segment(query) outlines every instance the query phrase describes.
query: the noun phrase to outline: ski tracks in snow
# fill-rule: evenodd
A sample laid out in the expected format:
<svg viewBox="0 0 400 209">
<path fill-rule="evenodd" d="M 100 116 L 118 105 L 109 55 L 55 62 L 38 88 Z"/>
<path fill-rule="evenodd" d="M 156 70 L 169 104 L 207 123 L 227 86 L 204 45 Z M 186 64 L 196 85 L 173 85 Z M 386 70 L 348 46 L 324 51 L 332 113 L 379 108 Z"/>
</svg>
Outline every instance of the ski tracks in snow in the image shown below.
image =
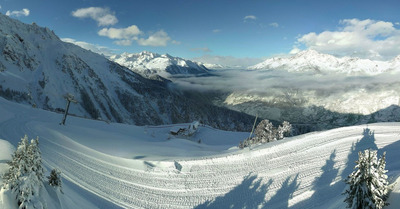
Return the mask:
<svg viewBox="0 0 400 209">
<path fill-rule="evenodd" d="M 227 194 L 239 188 L 243 198 L 252 196 L 251 185 L 268 185 L 262 201 L 257 206 L 262 207 L 295 207 L 320 208 L 314 203 L 307 204 L 306 199 L 312 197 L 316 178 L 325 172 L 336 171 L 336 175 L 331 178 L 331 185 L 341 181 L 341 172 L 352 162 L 347 162 L 353 145 L 363 138 L 363 127 L 357 126 L 316 133 L 285 139 L 281 141 L 255 147 L 251 150 L 244 150 L 222 156 L 212 156 L 200 159 L 186 160 L 176 160 L 183 167 L 179 170 L 175 169 L 175 163 L 167 161 L 160 168 L 156 162 L 147 162 L 139 160 L 123 160 L 127 163 L 119 163 L 118 158 L 106 155 L 79 145 L 71 139 L 60 137 L 53 141 L 47 139 L 41 141 L 45 162 L 51 166 L 61 168 L 65 177 L 92 192 L 118 205 L 128 208 L 192 208 L 197 206 L 208 207 L 219 198 L 228 197 L 225 199 L 227 206 L 231 200 Z M 398 127 L 390 124 L 381 128 L 377 125 L 375 135 L 379 146 L 384 146 L 394 142 L 397 138 L 392 137 L 399 132 Z M 245 179 L 254 176 L 254 180 L 250 184 L 250 188 L 240 188 Z M 279 201 L 273 199 L 282 192 L 289 195 L 289 200 Z M 333 152 L 332 167 L 327 171 L 321 169 L 330 158 Z"/>
<path fill-rule="evenodd" d="M 61 127 L 37 120 L 33 121 L 32 117 L 40 118 L 41 114 L 25 117 L 28 113 L 19 111 L 14 117 L 2 120 L 0 125 L 2 138 L 8 139 L 15 145 L 19 140 L 16 136 L 26 133 L 30 137 L 40 136 L 40 146 L 44 163 L 50 168 L 59 168 L 66 179 L 95 194 L 117 205 L 126 208 L 216 208 L 231 206 L 237 208 L 344 208 L 342 193 L 344 188 L 343 178 L 353 169 L 358 151 L 370 148 L 384 148 L 390 145 L 392 150 L 396 150 L 400 134 L 399 123 L 386 123 L 369 125 L 369 130 L 374 132 L 373 136 L 365 132 L 366 126 L 354 126 L 303 135 L 246 149 L 234 151 L 216 156 L 189 159 L 175 159 L 175 161 L 146 161 L 139 159 L 126 159 L 105 154 L 80 144 L 78 139 L 69 138 L 57 131 Z M 395 160 L 387 158 L 387 167 L 400 169 Z M 58 115 L 54 115 L 52 120 L 58 120 Z M 398 174 L 398 169 L 389 171 Z"/>
</svg>

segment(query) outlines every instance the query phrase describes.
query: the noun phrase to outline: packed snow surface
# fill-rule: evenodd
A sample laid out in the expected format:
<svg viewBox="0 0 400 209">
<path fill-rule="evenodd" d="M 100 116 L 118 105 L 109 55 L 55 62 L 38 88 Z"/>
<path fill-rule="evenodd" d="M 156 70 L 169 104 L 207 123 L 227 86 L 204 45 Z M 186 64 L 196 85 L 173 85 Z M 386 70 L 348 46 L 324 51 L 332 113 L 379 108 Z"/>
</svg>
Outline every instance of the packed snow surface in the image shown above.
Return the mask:
<svg viewBox="0 0 400 209">
<path fill-rule="evenodd" d="M 16 146 L 25 133 L 31 138 L 39 136 L 40 146 L 44 163 L 49 168 L 60 168 L 65 182 L 63 208 L 256 208 L 345 208 L 343 192 L 345 188 L 344 178 L 352 172 L 359 151 L 370 148 L 379 150 L 379 154 L 387 151 L 387 168 L 390 182 L 396 181 L 400 170 L 399 156 L 398 151 L 400 147 L 400 123 L 387 123 L 348 127 L 286 138 L 282 140 L 242 150 L 235 148 L 238 142 L 250 134 L 220 131 L 204 126 L 199 126 L 192 138 L 183 139 L 173 138 L 168 132 L 177 127 L 187 127 L 188 124 L 164 126 L 135 126 L 102 122 L 68 116 L 65 126 L 60 126 L 61 115 L 6 101 L 0 98 L 0 138 L 7 141 L 0 140 L 1 147 L 0 164 L 4 164 L 12 151 L 10 144 Z M 397 200 L 392 198 L 392 205 L 398 205 Z"/>
</svg>

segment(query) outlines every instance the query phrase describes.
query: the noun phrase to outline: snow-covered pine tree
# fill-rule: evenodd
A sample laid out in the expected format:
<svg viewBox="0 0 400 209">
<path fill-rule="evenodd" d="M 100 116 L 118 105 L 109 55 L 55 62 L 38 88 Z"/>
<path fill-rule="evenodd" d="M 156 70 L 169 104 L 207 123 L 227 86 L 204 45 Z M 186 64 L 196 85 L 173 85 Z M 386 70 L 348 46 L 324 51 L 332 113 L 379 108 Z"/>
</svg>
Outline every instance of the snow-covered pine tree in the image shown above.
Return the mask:
<svg viewBox="0 0 400 209">
<path fill-rule="evenodd" d="M 269 120 L 265 119 L 260 122 L 257 126 L 254 132 L 255 136 L 256 137 L 250 137 L 239 143 L 239 148 L 242 149 L 246 147 L 250 147 L 252 144 L 265 143 L 274 141 L 279 140 L 284 138 L 285 134 L 290 133 L 291 133 L 292 129 L 292 127 L 290 123 L 286 121 L 283 122 L 282 125 L 277 128 L 275 128 L 271 122 Z"/>
<path fill-rule="evenodd" d="M 39 138 L 37 137 L 36 139 L 32 139 L 27 151 L 28 152 L 28 156 L 31 160 L 32 166 L 32 171 L 35 172 L 36 175 L 39 180 L 39 181 L 43 182 L 44 178 L 44 169 L 42 165 L 41 150 L 40 152 L 39 145 Z"/>
<path fill-rule="evenodd" d="M 358 209 L 380 209 L 387 205 L 385 202 L 387 198 L 388 188 L 388 184 L 386 172 L 385 167 L 385 152 L 383 155 L 378 161 L 377 156 L 377 151 L 371 150 L 366 150 L 363 152 L 359 152 L 359 158 L 355 167 L 355 171 L 352 172 L 345 181 L 349 186 L 347 190 L 342 194 L 347 195 L 345 201 L 347 204 L 347 208 Z"/>
<path fill-rule="evenodd" d="M 48 184 L 52 186 L 60 189 L 61 192 L 62 190 L 62 185 L 61 174 L 61 170 L 60 172 L 57 168 L 51 170 L 50 176 L 46 177 L 48 178 Z"/>
<path fill-rule="evenodd" d="M 281 125 L 279 126 L 277 131 L 278 133 L 278 140 L 283 139 L 285 135 L 286 134 L 290 134 L 292 131 L 292 126 L 288 121 L 284 121 L 282 124 L 282 127 Z"/>
<path fill-rule="evenodd" d="M 17 149 L 12 156 L 12 160 L 9 163 L 10 168 L 3 177 L 4 181 L 3 187 L 6 189 L 9 189 L 15 194 L 18 201 L 18 205 L 20 209 L 30 208 L 33 204 L 37 207 L 34 208 L 42 208 L 39 198 L 39 189 L 43 182 L 39 179 L 43 179 L 43 168 L 41 162 L 40 151 L 38 147 L 38 139 L 31 141 L 31 144 L 29 144 L 27 134 L 21 140 L 18 145 Z M 40 160 L 34 159 L 38 157 Z"/>
<path fill-rule="evenodd" d="M 276 130 L 273 125 L 268 119 L 264 119 L 258 124 L 255 130 L 256 139 L 256 143 L 262 143 L 269 142 L 277 140 L 276 135 Z"/>
<path fill-rule="evenodd" d="M 18 144 L 17 150 L 13 153 L 12 158 L 12 159 L 9 163 L 8 161 L 9 169 L 5 174 L 3 177 L 4 182 L 3 183 L 3 188 L 8 189 L 10 189 L 14 191 L 19 190 L 20 180 L 20 176 L 24 175 L 27 171 L 27 151 L 29 144 L 28 139 L 29 138 L 25 135 Z"/>
</svg>

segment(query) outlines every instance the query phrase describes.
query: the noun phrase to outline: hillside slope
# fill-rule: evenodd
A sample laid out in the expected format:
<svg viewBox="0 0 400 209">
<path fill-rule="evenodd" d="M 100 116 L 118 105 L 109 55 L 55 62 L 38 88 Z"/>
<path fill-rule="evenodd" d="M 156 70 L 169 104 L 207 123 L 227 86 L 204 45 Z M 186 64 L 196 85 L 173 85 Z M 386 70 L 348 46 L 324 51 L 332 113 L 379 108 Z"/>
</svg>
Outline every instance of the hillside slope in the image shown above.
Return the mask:
<svg viewBox="0 0 400 209">
<path fill-rule="evenodd" d="M 74 95 L 78 103 L 71 105 L 70 113 L 77 115 L 96 119 L 100 118 L 104 120 L 141 125 L 146 124 L 159 124 L 189 122 L 200 119 L 203 123 L 218 127 L 228 129 L 244 129 L 251 125 L 252 117 L 222 108 L 215 107 L 194 97 L 190 98 L 179 92 L 170 89 L 172 83 L 164 79 L 149 80 L 132 71 L 113 62 L 100 55 L 84 49 L 70 43 L 62 42 L 50 29 L 40 27 L 35 24 L 28 25 L 0 14 L 0 96 L 10 100 L 29 104 L 44 109 L 61 111 L 65 108 L 66 102 L 63 96 L 68 93 Z"/>
<path fill-rule="evenodd" d="M 194 139 L 202 138 L 202 143 L 174 138 L 167 140 L 169 127 L 139 127 L 120 124 L 112 124 L 70 117 L 66 126 L 58 126 L 60 114 L 51 113 L 25 106 L 8 102 L 1 99 L 0 114 L 5 116 L 0 118 L 0 137 L 16 145 L 22 135 L 26 133 L 31 137 L 39 136 L 43 159 L 47 166 L 61 168 L 64 178 L 80 187 L 72 187 L 73 192 L 81 193 L 86 190 L 95 195 L 88 199 L 99 208 L 103 208 L 105 203 L 97 200 L 99 198 L 115 204 L 106 206 L 110 208 L 229 208 L 345 208 L 342 193 L 345 187 L 343 180 L 353 169 L 358 151 L 370 148 L 379 149 L 379 153 L 387 152 L 387 166 L 390 182 L 396 181 L 400 173 L 399 153 L 400 145 L 400 123 L 387 123 L 348 127 L 294 137 L 244 150 L 233 147 L 248 134 L 219 131 L 205 127 L 201 127 Z M 398 205 L 398 199 L 394 199 L 391 205 Z"/>
</svg>

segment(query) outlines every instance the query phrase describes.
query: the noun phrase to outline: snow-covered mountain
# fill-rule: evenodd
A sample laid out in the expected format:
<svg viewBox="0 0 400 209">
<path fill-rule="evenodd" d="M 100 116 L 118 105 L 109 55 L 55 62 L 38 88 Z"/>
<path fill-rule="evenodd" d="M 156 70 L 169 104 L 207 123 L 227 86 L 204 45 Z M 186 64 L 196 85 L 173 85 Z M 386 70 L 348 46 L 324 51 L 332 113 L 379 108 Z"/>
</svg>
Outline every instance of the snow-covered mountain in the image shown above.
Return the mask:
<svg viewBox="0 0 400 209">
<path fill-rule="evenodd" d="M 374 122 L 393 121 L 400 121 L 400 93 L 399 82 L 397 78 L 400 74 L 400 55 L 390 61 L 375 61 L 364 59 L 347 57 L 339 58 L 331 55 L 319 53 L 313 50 L 307 50 L 290 57 L 272 58 L 250 68 L 248 80 L 255 88 L 242 89 L 231 92 L 221 99 L 220 105 L 239 111 L 279 121 L 286 120 L 298 124 L 311 126 L 313 130 Z M 251 81 L 252 75 L 256 78 Z"/>
<path fill-rule="evenodd" d="M 229 128 L 243 128 L 245 123 L 251 124 L 251 118 L 222 108 L 215 107 L 192 97 L 170 90 L 171 83 L 165 79 L 149 80 L 130 70 L 100 55 L 84 49 L 70 43 L 62 42 L 50 29 L 40 27 L 34 23 L 29 25 L 0 14 L 0 96 L 7 99 L 29 104 L 40 108 L 52 110 L 61 110 L 65 108 L 66 102 L 63 96 L 68 93 L 73 94 L 78 103 L 70 106 L 70 113 L 86 117 L 127 123 L 142 124 L 157 124 L 187 122 L 201 120 L 205 123 L 218 127 Z M 175 62 L 181 62 L 177 58 Z"/>
<path fill-rule="evenodd" d="M 219 64 L 202 63 L 206 68 L 211 69 L 228 69 L 226 66 Z"/>
<path fill-rule="evenodd" d="M 200 63 L 203 65 L 207 68 L 210 69 L 215 70 L 219 70 L 236 69 L 243 69 L 246 67 L 240 66 L 231 66 L 219 64 L 204 63 Z"/>
<path fill-rule="evenodd" d="M 291 72 L 305 72 L 328 73 L 342 73 L 350 75 L 359 74 L 365 74 L 374 75 L 393 70 L 400 70 L 400 55 L 391 61 L 376 61 L 367 59 L 363 59 L 351 57 L 344 57 L 340 58 L 327 54 L 323 54 L 313 50 L 304 50 L 290 57 L 276 57 L 268 59 L 256 65 L 250 67 L 247 69 L 254 69 L 258 70 L 262 69 L 275 70 L 285 70 Z"/>
<path fill-rule="evenodd" d="M 138 73 L 144 76 L 149 77 L 153 75 L 159 75 L 166 78 L 170 77 L 171 75 L 184 74 L 207 74 L 208 70 L 205 66 L 193 61 L 183 59 L 178 57 L 174 57 L 167 54 L 162 55 L 146 51 L 139 53 L 123 53 L 119 55 L 112 55 L 109 59 Z"/>
</svg>

